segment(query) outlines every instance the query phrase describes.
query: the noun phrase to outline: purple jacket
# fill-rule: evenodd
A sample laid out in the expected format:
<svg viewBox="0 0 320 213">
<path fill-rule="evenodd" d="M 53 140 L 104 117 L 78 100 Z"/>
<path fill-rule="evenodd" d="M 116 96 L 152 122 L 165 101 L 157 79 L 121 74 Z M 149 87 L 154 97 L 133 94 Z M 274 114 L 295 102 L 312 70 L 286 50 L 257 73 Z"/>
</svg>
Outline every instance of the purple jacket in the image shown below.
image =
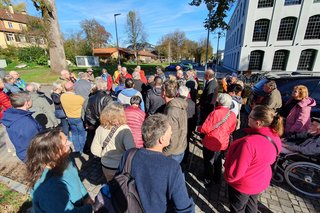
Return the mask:
<svg viewBox="0 0 320 213">
<path fill-rule="evenodd" d="M 315 106 L 316 102 L 313 98 L 307 97 L 302 100 L 295 105 L 291 110 L 287 117 L 286 121 L 285 130 L 286 133 L 291 132 L 303 132 L 308 130 L 310 126 L 311 122 L 310 114 L 311 110 L 311 107 Z M 290 98 L 290 100 L 288 102 L 292 100 Z"/>
</svg>

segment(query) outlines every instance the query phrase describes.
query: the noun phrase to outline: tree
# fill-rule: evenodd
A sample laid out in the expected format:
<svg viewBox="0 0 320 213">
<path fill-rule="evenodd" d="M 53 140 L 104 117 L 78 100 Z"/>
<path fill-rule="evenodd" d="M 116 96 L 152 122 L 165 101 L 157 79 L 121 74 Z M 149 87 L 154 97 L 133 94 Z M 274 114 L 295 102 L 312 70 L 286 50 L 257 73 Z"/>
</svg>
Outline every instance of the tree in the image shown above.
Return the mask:
<svg viewBox="0 0 320 213">
<path fill-rule="evenodd" d="M 211 4 L 212 8 L 210 15 L 210 19 L 209 17 L 205 19 L 204 24 L 204 26 L 207 30 L 209 27 L 210 31 L 212 31 L 216 30 L 218 28 L 222 28 L 220 29 L 224 30 L 228 29 L 228 25 L 224 20 L 227 16 L 226 12 L 229 11 L 232 5 L 235 1 L 236 0 L 218 0 L 220 1 L 214 0 L 192 0 L 191 4 L 190 2 L 189 4 L 193 6 L 198 6 L 202 3 L 207 4 Z"/>
<path fill-rule="evenodd" d="M 86 20 L 88 19 L 84 20 L 80 23 L 80 24 L 83 31 L 87 40 L 89 48 L 91 49 L 96 48 L 101 48 L 106 46 L 111 35 L 109 32 L 107 32 L 105 28 L 94 19 Z"/>
<path fill-rule="evenodd" d="M 205 38 L 203 38 L 199 40 L 197 44 L 198 48 L 197 46 L 197 58 L 196 56 L 197 62 L 199 59 L 199 62 L 205 62 L 206 58 L 206 49 L 207 39 Z M 209 40 L 208 53 L 208 59 L 212 58 L 213 48 Z"/>
<path fill-rule="evenodd" d="M 76 64 L 76 61 L 75 56 L 80 55 L 92 55 L 92 50 L 88 45 L 88 43 L 86 39 L 82 38 L 82 32 L 77 32 L 79 33 L 75 33 L 67 38 L 64 42 L 64 46 L 66 57 L 69 60 L 73 63 Z"/>
<path fill-rule="evenodd" d="M 33 3 L 35 7 L 38 11 L 41 11 L 44 23 L 47 30 L 48 45 L 50 58 L 51 71 L 54 72 L 58 73 L 62 70 L 67 68 L 65 53 L 63 45 L 63 40 L 61 34 L 57 16 L 55 1 L 56 0 L 32 0 Z"/>
<path fill-rule="evenodd" d="M 138 65 L 138 51 L 144 48 L 140 45 L 137 44 L 142 44 L 146 42 L 146 33 L 144 32 L 143 25 L 138 15 L 135 11 L 129 11 L 129 12 L 127 15 L 127 25 L 126 29 L 128 37 L 128 39 L 127 43 L 131 45 L 132 45 L 135 54 L 135 58 Z"/>
<path fill-rule="evenodd" d="M 26 4 L 25 2 L 21 2 L 16 4 L 13 4 L 12 0 L 0 0 L 0 8 L 3 9 L 8 9 L 8 7 L 12 5 L 12 6 L 14 10 L 14 11 L 19 12 L 26 11 Z"/>
</svg>

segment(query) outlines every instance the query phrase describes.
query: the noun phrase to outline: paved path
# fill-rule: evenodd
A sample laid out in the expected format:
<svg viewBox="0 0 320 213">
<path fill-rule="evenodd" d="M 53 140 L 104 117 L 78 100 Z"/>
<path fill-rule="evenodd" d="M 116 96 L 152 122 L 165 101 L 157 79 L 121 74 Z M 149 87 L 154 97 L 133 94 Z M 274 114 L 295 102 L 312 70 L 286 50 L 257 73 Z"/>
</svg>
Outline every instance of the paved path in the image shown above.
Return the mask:
<svg viewBox="0 0 320 213">
<path fill-rule="evenodd" d="M 215 185 L 206 189 L 200 179 L 202 172 L 202 156 L 201 151 L 197 146 L 194 151 L 193 160 L 190 169 L 185 172 L 186 182 L 189 193 L 196 204 L 196 212 L 228 212 L 229 210 L 228 206 L 226 184 L 224 181 L 219 185 Z M 279 185 L 273 184 L 259 197 L 259 211 L 264 213 L 275 212 L 279 213 L 283 212 L 287 213 L 302 212 L 320 212 L 320 200 L 309 198 L 297 193 L 291 189 L 284 183 Z M 101 168 L 100 162 L 98 158 L 90 158 L 86 155 L 84 155 L 75 159 L 77 165 L 79 169 L 79 174 L 84 184 L 92 197 L 94 197 L 98 192 L 101 186 L 105 181 Z M 23 182 L 24 174 L 23 164 L 19 163 L 16 157 L 12 156 L 12 154 L 7 152 L 6 147 L 0 144 L 0 174 L 16 180 L 16 177 L 19 176 L 18 181 Z M 190 149 L 193 150 L 193 145 L 190 145 Z M 0 181 L 4 179 L 1 177 Z"/>
</svg>

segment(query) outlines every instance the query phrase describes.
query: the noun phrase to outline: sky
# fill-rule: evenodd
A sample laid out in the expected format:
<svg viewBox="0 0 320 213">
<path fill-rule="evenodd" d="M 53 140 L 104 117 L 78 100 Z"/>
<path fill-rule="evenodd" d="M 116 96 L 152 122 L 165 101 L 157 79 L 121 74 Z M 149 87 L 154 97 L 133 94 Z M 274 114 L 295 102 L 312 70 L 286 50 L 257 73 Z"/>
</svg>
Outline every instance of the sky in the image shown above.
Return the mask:
<svg viewBox="0 0 320 213">
<path fill-rule="evenodd" d="M 65 37 L 67 37 L 81 30 L 80 25 L 80 21 L 87 19 L 96 19 L 112 36 L 109 43 L 116 44 L 116 36 L 115 29 L 114 14 L 121 13 L 117 18 L 117 23 L 119 42 L 119 46 L 126 47 L 127 34 L 125 30 L 126 24 L 126 18 L 129 11 L 133 10 L 137 12 L 140 18 L 147 36 L 147 41 L 156 46 L 161 37 L 176 30 L 184 31 L 188 39 L 196 41 L 207 37 L 207 31 L 203 26 L 203 22 L 208 14 L 208 10 L 204 4 L 198 7 L 188 5 L 192 0 L 112 0 L 81 0 L 56 0 L 56 4 L 60 28 Z M 40 16 L 39 12 L 35 10 L 31 0 L 26 0 L 27 10 L 30 15 Z M 210 40 L 215 52 L 217 47 L 217 37 L 214 33 L 210 33 Z M 225 37 L 220 40 L 219 49 L 224 49 Z M 231 17 L 235 4 L 232 9 L 228 12 L 227 23 Z"/>
</svg>

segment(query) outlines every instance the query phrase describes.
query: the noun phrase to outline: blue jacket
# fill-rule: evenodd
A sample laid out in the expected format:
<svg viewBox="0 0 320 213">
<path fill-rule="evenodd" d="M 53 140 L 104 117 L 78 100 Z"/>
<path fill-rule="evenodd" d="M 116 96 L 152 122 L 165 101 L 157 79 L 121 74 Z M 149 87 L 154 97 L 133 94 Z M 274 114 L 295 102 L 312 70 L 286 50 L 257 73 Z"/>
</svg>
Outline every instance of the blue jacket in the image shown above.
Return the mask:
<svg viewBox="0 0 320 213">
<path fill-rule="evenodd" d="M 144 102 L 142 96 L 142 94 L 137 90 L 133 88 L 126 88 L 121 91 L 118 96 L 118 102 L 122 104 L 123 105 L 130 105 L 130 101 L 131 97 L 135 96 L 139 96 L 141 99 L 142 100 L 140 106 L 141 110 L 145 111 L 145 107 Z"/>
<path fill-rule="evenodd" d="M 4 112 L 2 120 L 3 125 L 5 126 L 8 133 L 10 139 L 15 147 L 18 158 L 23 161 L 25 160 L 30 141 L 37 133 L 41 131 L 41 126 L 37 122 L 32 116 L 32 112 L 24 110 L 12 108 L 9 108 Z"/>
</svg>

